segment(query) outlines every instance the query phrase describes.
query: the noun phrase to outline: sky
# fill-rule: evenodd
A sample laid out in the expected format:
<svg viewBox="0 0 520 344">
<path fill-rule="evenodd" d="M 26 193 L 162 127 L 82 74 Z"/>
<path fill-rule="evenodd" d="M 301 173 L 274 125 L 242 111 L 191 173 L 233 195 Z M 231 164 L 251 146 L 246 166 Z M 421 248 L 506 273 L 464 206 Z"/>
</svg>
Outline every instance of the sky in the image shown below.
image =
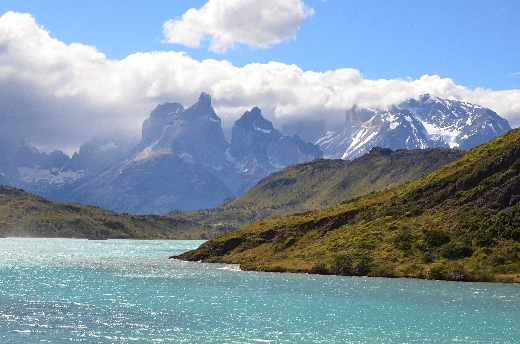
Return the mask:
<svg viewBox="0 0 520 344">
<path fill-rule="evenodd" d="M 520 1 L 516 0 L 420 0 L 385 1 L 367 0 L 256 0 L 128 1 L 4 0 L 0 3 L 0 135 L 21 135 L 29 143 L 44 151 L 60 149 L 70 154 L 94 136 L 120 133 L 140 137 L 142 123 L 156 106 L 165 102 L 178 102 L 187 107 L 196 102 L 201 91 L 212 95 L 212 103 L 225 128 L 230 128 L 243 112 L 257 105 L 276 126 L 296 121 L 324 121 L 329 129 L 342 122 L 345 110 L 353 106 L 370 107 L 388 106 L 425 93 L 474 103 L 490 108 L 509 121 L 514 128 L 520 125 Z"/>
</svg>

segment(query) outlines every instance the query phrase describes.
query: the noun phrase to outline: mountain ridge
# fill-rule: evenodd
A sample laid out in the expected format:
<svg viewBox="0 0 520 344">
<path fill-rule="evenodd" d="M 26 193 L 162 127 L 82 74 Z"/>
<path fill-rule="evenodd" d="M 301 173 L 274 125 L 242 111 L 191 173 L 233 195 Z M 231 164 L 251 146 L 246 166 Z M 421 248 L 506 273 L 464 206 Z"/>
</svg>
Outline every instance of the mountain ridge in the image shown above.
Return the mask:
<svg viewBox="0 0 520 344">
<path fill-rule="evenodd" d="M 330 207 L 374 191 L 378 191 L 405 183 L 417 178 L 461 157 L 465 151 L 443 148 L 435 148 L 420 150 L 401 150 L 393 151 L 387 148 L 374 147 L 368 154 L 350 161 L 342 160 L 317 159 L 309 162 L 292 165 L 271 174 L 261 180 L 244 194 L 213 209 L 183 212 L 174 212 L 165 214 L 179 215 L 198 223 L 206 224 L 223 223 L 230 227 L 238 228 L 255 221 Z"/>
<path fill-rule="evenodd" d="M 206 239 L 229 230 L 220 226 L 203 226 L 192 222 L 180 217 L 165 217 L 154 215 L 119 214 L 96 206 L 88 206 L 67 202 L 57 202 L 8 186 L 0 185 L 0 236 L 31 237 L 101 239 Z"/>
<path fill-rule="evenodd" d="M 514 129 L 503 135 L 468 151 L 463 157 L 421 178 L 398 187 L 351 200 L 335 207 L 313 212 L 257 222 L 232 232 L 224 234 L 206 242 L 197 249 L 175 257 L 178 259 L 239 264 L 246 270 L 281 271 L 327 274 L 391 277 L 403 277 L 471 281 L 520 282 L 520 129 Z"/>
</svg>

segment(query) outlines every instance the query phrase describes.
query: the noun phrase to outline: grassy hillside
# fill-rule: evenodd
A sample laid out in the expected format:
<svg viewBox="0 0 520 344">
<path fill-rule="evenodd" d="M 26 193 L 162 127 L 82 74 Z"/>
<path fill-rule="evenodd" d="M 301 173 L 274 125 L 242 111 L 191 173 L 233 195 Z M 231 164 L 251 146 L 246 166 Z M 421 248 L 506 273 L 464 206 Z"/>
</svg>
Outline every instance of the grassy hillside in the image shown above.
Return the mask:
<svg viewBox="0 0 520 344">
<path fill-rule="evenodd" d="M 346 203 L 323 210 L 257 222 L 236 231 L 225 234 L 208 241 L 196 250 L 186 253 L 176 258 L 199 261 L 237 263 L 244 269 L 274 271 L 306 272 L 323 274 L 360 275 L 392 277 L 408 277 L 451 280 L 520 282 L 520 129 L 516 129 L 488 143 L 470 150 L 460 159 L 426 176 L 396 188 L 353 199 Z"/>
<path fill-rule="evenodd" d="M 352 161 L 320 159 L 305 163 L 290 166 L 268 176 L 240 197 L 214 209 L 180 213 L 174 212 L 167 215 L 179 216 L 179 214 L 195 222 L 207 224 L 222 223 L 235 228 L 241 227 L 255 221 L 321 209 L 336 205 L 346 200 L 397 186 L 418 178 L 439 168 L 461 157 L 465 152 L 458 150 L 447 149 L 403 150 L 392 151 L 389 149 L 373 148 L 370 153 Z"/>
<path fill-rule="evenodd" d="M 114 238 L 149 239 L 207 239 L 225 231 L 219 226 L 203 226 L 179 217 L 147 216 L 140 216 L 128 214 L 118 214 L 98 207 L 81 205 L 72 203 L 63 203 L 55 202 L 27 193 L 22 190 L 0 185 L 0 236 L 59 237 L 101 239 Z"/>
</svg>

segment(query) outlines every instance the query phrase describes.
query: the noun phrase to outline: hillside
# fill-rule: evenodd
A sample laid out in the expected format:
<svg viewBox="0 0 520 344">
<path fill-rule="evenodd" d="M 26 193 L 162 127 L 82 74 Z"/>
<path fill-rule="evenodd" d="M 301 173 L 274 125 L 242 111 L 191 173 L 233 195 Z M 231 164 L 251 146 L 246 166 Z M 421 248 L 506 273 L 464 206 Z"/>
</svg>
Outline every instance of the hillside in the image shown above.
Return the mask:
<svg viewBox="0 0 520 344">
<path fill-rule="evenodd" d="M 0 236 L 39 237 L 53 237 L 103 239 L 113 238 L 132 239 L 205 239 L 224 232 L 223 227 L 213 226 L 203 226 L 179 217 L 175 218 L 151 215 L 147 216 L 142 216 L 127 214 L 120 214 L 102 209 L 94 206 L 87 206 L 71 203 L 63 203 L 51 201 L 16 188 L 0 185 Z"/>
<path fill-rule="evenodd" d="M 222 223 L 235 228 L 239 228 L 255 221 L 326 208 L 350 199 L 397 186 L 418 178 L 439 168 L 461 157 L 465 151 L 442 148 L 417 150 L 400 150 L 394 151 L 375 147 L 367 154 L 351 161 L 339 160 L 318 159 L 310 162 L 292 165 L 268 176 L 241 196 L 214 209 L 186 212 L 174 212 L 166 215 L 181 216 L 198 223 L 211 224 Z"/>
<path fill-rule="evenodd" d="M 473 281 L 491 281 L 520 282 L 520 129 L 515 129 L 487 143 L 470 150 L 460 159 L 428 175 L 399 187 L 365 196 L 325 210 L 256 222 L 239 230 L 222 235 L 210 240 L 197 249 L 176 257 L 180 259 L 211 262 L 239 263 L 243 269 L 300 272 L 327 274 L 402 277 Z"/>
</svg>

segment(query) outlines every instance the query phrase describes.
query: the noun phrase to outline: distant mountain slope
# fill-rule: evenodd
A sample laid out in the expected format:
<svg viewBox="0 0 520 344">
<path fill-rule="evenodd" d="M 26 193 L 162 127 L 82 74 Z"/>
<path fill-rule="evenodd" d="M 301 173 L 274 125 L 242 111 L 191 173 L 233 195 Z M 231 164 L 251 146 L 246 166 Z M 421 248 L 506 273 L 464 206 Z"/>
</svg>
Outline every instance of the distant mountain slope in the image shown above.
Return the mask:
<svg viewBox="0 0 520 344">
<path fill-rule="evenodd" d="M 470 150 L 460 159 L 424 177 L 396 188 L 354 199 L 347 203 L 320 211 L 257 222 L 236 231 L 225 234 L 207 242 L 197 249 L 176 258 L 199 261 L 238 263 L 244 269 L 394 277 L 403 276 L 422 278 L 455 280 L 520 282 L 520 129 L 515 129 L 487 143 Z"/>
<path fill-rule="evenodd" d="M 225 230 L 218 226 L 202 226 L 180 217 L 141 216 L 126 214 L 118 214 L 98 207 L 81 205 L 72 203 L 60 203 L 27 193 L 22 190 L 6 186 L 0 185 L 0 236 L 85 238 L 96 239 L 118 238 L 132 239 L 205 239 L 221 233 Z"/>
<path fill-rule="evenodd" d="M 87 142 L 70 158 L 60 150 L 48 154 L 40 152 L 35 148 L 27 145 L 22 138 L 4 137 L 0 138 L 0 178 L 1 184 L 21 188 L 44 197 L 59 199 L 66 191 L 79 183 L 83 183 L 107 169 L 117 164 L 129 155 L 138 143 L 137 139 L 115 135 L 111 137 L 97 137 Z"/>
<path fill-rule="evenodd" d="M 353 159 L 367 153 L 372 147 L 376 146 L 394 149 L 419 149 L 439 147 L 448 147 L 462 149 L 469 149 L 486 142 L 507 132 L 511 128 L 507 121 L 491 110 L 475 104 L 453 100 L 440 98 L 426 93 L 417 100 L 411 99 L 387 108 L 365 109 L 354 107 L 346 111 L 345 124 L 337 129 L 330 131 L 316 142 L 327 158 Z"/>
<path fill-rule="evenodd" d="M 240 197 L 213 209 L 180 213 L 185 217 L 195 222 L 207 224 L 221 223 L 238 228 L 255 221 L 333 206 L 350 199 L 396 186 L 418 178 L 443 166 L 461 157 L 465 151 L 442 148 L 419 150 L 403 150 L 393 151 L 389 149 L 373 148 L 370 153 L 351 161 L 320 159 L 287 167 L 266 177 Z M 177 216 L 177 212 L 170 213 Z"/>
</svg>

